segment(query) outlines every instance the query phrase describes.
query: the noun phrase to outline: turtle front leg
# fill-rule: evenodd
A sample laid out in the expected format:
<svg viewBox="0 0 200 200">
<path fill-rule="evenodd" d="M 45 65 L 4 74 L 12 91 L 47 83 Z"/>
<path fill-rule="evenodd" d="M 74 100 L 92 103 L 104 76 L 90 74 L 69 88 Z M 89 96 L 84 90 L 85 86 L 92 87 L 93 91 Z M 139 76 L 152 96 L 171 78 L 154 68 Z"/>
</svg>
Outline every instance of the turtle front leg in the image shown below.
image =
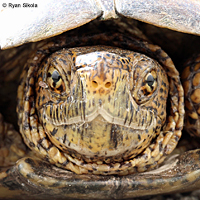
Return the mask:
<svg viewBox="0 0 200 200">
<path fill-rule="evenodd" d="M 13 126 L 3 121 L 3 117 L 0 113 L 0 172 L 4 170 L 4 169 L 13 165 L 14 165 L 17 160 L 23 157 L 26 153 L 26 147 L 20 135 L 17 131 L 15 131 Z"/>
</svg>

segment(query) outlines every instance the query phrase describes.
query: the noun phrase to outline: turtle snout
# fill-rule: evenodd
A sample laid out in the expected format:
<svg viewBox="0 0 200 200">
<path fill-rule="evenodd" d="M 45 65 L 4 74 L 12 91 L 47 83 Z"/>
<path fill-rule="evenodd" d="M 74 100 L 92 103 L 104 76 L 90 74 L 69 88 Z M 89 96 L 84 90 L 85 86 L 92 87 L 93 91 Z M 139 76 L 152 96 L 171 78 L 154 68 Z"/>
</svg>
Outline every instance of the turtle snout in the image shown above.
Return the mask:
<svg viewBox="0 0 200 200">
<path fill-rule="evenodd" d="M 91 80 L 87 80 L 88 84 L 86 85 L 90 85 L 91 91 L 93 91 L 93 94 L 97 93 L 101 94 L 108 93 L 111 91 L 112 85 L 112 80 L 105 78 L 107 79 L 102 79 L 98 77 L 94 77 L 96 78 L 92 78 Z"/>
<path fill-rule="evenodd" d="M 95 69 L 86 70 L 81 72 L 80 75 L 82 77 L 81 80 L 83 81 L 83 85 L 85 85 L 85 86 L 86 91 L 90 91 L 88 92 L 94 95 L 96 94 L 103 95 L 108 94 L 112 91 L 114 90 L 114 79 L 112 76 L 112 71 L 114 74 L 113 70 L 103 69 L 101 70 L 97 69 L 93 68 Z"/>
</svg>

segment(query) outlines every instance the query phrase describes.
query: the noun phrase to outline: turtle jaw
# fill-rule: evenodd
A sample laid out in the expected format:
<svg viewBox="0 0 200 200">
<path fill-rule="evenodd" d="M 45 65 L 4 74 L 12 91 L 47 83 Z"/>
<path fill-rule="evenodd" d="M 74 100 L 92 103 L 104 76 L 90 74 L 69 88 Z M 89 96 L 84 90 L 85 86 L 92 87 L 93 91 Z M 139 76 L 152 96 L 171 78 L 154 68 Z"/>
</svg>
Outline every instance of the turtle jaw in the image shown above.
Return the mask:
<svg viewBox="0 0 200 200">
<path fill-rule="evenodd" d="M 131 94 L 128 94 L 121 98 L 118 98 L 118 102 L 115 104 L 109 103 L 105 100 L 108 98 L 102 98 L 96 99 L 96 103 L 92 104 L 90 103 L 95 101 L 94 98 L 87 101 L 77 101 L 68 103 L 67 101 L 57 104 L 49 104 L 44 106 L 40 109 L 43 117 L 54 126 L 67 126 L 75 124 L 78 124 L 78 126 L 82 126 L 83 124 L 92 122 L 99 116 L 103 117 L 105 123 L 109 123 L 140 130 L 144 131 L 155 125 L 154 119 L 158 120 L 157 119 L 157 115 L 154 111 L 149 108 L 146 109 L 137 105 L 131 96 Z M 127 106 L 123 106 L 124 102 L 123 97 L 128 101 Z M 116 106 L 116 104 L 123 105 L 120 107 Z M 78 107 L 77 112 L 71 112 L 74 110 L 76 110 Z M 68 116 L 70 112 L 71 116 Z"/>
<path fill-rule="evenodd" d="M 149 118 L 148 124 L 145 128 L 141 126 L 136 125 L 132 126 L 120 125 L 115 122 L 108 122 L 101 114 L 97 114 L 97 115 L 93 120 L 85 122 L 75 123 L 68 125 L 64 124 L 60 125 L 55 125 L 46 118 L 45 124 L 45 128 L 46 132 L 53 144 L 60 148 L 64 152 L 77 158 L 82 158 L 88 162 L 92 162 L 105 161 L 108 163 L 115 162 L 122 162 L 123 160 L 127 160 L 136 156 L 144 150 L 150 143 L 152 139 L 155 135 L 156 121 L 157 121 L 156 117 Z"/>
</svg>

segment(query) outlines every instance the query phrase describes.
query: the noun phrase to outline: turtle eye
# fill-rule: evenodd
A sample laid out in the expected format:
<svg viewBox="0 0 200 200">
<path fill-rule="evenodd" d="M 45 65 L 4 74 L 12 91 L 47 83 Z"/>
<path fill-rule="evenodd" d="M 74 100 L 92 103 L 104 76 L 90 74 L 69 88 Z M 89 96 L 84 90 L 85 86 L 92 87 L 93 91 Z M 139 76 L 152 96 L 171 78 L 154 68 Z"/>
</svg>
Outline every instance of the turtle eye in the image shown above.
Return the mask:
<svg viewBox="0 0 200 200">
<path fill-rule="evenodd" d="M 156 90 L 157 86 L 157 76 L 155 71 L 152 71 L 148 73 L 144 79 L 143 84 L 142 82 L 142 87 L 141 89 L 145 96 L 146 94 L 146 96 L 150 95 Z"/>
<path fill-rule="evenodd" d="M 53 71 L 53 73 L 51 75 L 52 78 L 54 83 L 56 84 L 58 82 L 60 82 L 58 81 L 62 78 L 61 77 L 57 70 Z"/>
<path fill-rule="evenodd" d="M 149 87 L 153 86 L 153 83 L 154 85 L 155 80 L 152 74 L 151 73 L 149 74 L 148 75 L 146 79 L 146 83 L 147 83 Z"/>
<path fill-rule="evenodd" d="M 47 73 L 47 82 L 51 89 L 55 92 L 59 94 L 63 93 L 65 90 L 65 85 L 63 80 L 60 74 L 54 67 L 50 67 Z"/>
<path fill-rule="evenodd" d="M 154 96 L 155 92 L 157 88 L 157 73 L 156 69 L 154 69 L 152 70 L 147 72 L 146 75 L 144 75 L 143 79 L 142 79 L 136 83 L 136 89 L 133 93 L 133 96 L 137 103 L 141 104 L 144 103 Z"/>
</svg>

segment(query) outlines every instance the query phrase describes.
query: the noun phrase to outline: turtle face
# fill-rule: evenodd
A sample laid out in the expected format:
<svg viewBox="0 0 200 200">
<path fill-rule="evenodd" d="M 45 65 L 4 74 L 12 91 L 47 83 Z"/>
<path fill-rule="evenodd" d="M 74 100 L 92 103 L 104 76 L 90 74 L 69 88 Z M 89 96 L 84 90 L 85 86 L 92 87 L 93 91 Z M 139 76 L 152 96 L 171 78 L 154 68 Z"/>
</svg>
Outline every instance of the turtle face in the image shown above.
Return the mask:
<svg viewBox="0 0 200 200">
<path fill-rule="evenodd" d="M 159 133 L 166 119 L 166 101 L 168 94 L 168 82 L 167 77 L 162 67 L 154 60 L 144 55 L 137 53 L 116 48 L 111 48 L 103 46 L 99 47 L 84 47 L 65 49 L 54 53 L 46 60 L 41 65 L 37 75 L 36 92 L 36 108 L 39 115 L 39 119 L 52 143 L 62 150 L 66 153 L 78 158 L 82 158 L 88 162 L 104 161 L 107 163 L 131 159 L 143 151 L 150 143 L 152 139 Z"/>
</svg>

